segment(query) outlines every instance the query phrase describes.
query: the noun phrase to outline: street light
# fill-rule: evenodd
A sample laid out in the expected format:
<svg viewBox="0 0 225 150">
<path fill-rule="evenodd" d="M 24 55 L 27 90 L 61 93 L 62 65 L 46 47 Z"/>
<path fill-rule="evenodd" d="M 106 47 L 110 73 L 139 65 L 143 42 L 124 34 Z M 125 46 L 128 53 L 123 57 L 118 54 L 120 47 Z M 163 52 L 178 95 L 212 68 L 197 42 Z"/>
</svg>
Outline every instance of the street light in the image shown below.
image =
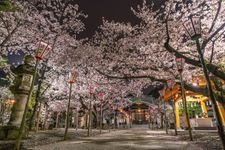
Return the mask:
<svg viewBox="0 0 225 150">
<path fill-rule="evenodd" d="M 186 96 L 184 87 L 183 78 L 182 74 L 185 61 L 183 58 L 176 58 L 176 62 L 178 71 L 180 75 L 181 88 L 182 100 L 184 112 L 184 114 L 188 128 L 189 133 L 189 137 L 192 142 L 193 140 L 192 133 L 191 129 L 190 122 L 187 110 Z"/>
<path fill-rule="evenodd" d="M 199 40 L 197 39 L 201 38 L 201 22 L 199 17 L 195 17 L 191 16 L 189 21 L 188 19 L 186 22 L 185 21 L 183 25 L 188 34 L 192 40 Z"/>
<path fill-rule="evenodd" d="M 210 80 L 208 73 L 208 72 L 204 59 L 202 51 L 202 47 L 200 45 L 199 38 L 201 38 L 201 22 L 199 17 L 195 17 L 191 16 L 189 20 L 184 23 L 183 25 L 186 31 L 192 40 L 196 41 L 197 50 L 198 52 L 201 63 L 203 70 L 205 78 L 207 84 L 207 88 L 208 90 L 209 96 L 212 102 L 213 110 L 214 110 L 217 123 L 218 133 L 222 142 L 224 149 L 225 147 L 225 138 L 224 129 L 221 116 L 220 115 L 218 106 L 215 98 Z"/>
<path fill-rule="evenodd" d="M 47 56 L 50 51 L 51 51 L 52 47 L 47 43 L 40 41 L 38 44 L 38 48 L 35 56 L 37 61 L 43 60 L 45 56 Z"/>
<path fill-rule="evenodd" d="M 72 73 L 71 71 L 69 75 L 69 79 L 68 83 L 70 84 L 69 93 L 69 98 L 67 106 L 66 122 L 64 137 L 64 141 L 65 140 L 67 139 L 67 135 L 69 124 L 69 120 L 70 108 L 71 94 L 72 90 L 72 86 L 75 82 L 78 75 L 78 74 L 74 69 Z"/>
<path fill-rule="evenodd" d="M 32 94 L 35 81 L 37 73 L 37 68 L 40 61 L 44 59 L 44 58 L 52 49 L 52 47 L 48 44 L 44 42 L 42 42 L 42 41 L 38 43 L 38 46 L 37 51 L 35 55 L 36 61 L 35 65 L 34 72 L 30 88 L 28 95 L 27 101 L 26 102 L 24 111 L 21 123 L 19 130 L 18 137 L 17 135 L 15 149 L 18 150 L 20 149 L 21 140 L 22 138 L 25 125 L 27 112 L 28 108 L 29 101 L 31 98 Z"/>
<path fill-rule="evenodd" d="M 173 109 L 174 121 L 174 125 L 175 135 L 177 135 L 177 128 L 176 123 L 177 125 L 175 110 L 175 96 L 174 98 L 173 95 L 173 91 L 172 90 L 175 83 L 174 80 L 171 79 L 167 80 L 167 85 L 169 89 L 171 92 L 171 100 L 172 98 L 173 97 L 173 105 L 172 103 Z"/>
</svg>

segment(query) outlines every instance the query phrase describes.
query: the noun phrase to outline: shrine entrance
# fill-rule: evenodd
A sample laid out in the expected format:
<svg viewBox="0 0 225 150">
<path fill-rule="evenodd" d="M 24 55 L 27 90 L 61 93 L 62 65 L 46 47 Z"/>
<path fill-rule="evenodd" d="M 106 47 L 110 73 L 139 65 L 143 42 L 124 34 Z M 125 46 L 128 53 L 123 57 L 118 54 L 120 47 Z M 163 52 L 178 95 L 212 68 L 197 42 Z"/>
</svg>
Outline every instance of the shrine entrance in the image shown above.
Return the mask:
<svg viewBox="0 0 225 150">
<path fill-rule="evenodd" d="M 132 124 L 148 124 L 148 104 L 147 104 L 144 102 L 139 102 L 135 103 L 135 101 L 130 107 L 131 118 Z"/>
</svg>

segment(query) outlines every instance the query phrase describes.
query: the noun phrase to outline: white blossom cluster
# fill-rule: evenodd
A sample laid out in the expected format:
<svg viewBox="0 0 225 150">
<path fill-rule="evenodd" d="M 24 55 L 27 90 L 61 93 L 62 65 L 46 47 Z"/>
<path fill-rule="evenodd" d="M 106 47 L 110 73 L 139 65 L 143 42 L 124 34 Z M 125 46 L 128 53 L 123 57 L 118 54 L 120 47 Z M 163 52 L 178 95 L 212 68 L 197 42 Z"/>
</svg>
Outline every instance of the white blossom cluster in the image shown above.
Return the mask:
<svg viewBox="0 0 225 150">
<path fill-rule="evenodd" d="M 188 37 L 182 24 L 192 15 L 200 17 L 202 31 L 200 43 L 204 52 L 204 57 L 207 62 L 222 68 L 224 67 L 224 51 L 225 15 L 225 1 L 195 0 L 191 2 L 184 2 L 177 0 L 169 0 L 165 2 L 159 10 L 153 10 L 154 5 L 148 5 L 148 1 L 144 0 L 142 5 L 131 8 L 133 14 L 141 20 L 140 24 L 134 25 L 127 23 L 119 22 L 102 19 L 102 24 L 91 39 L 77 39 L 77 34 L 85 30 L 84 23 L 81 21 L 88 16 L 82 12 L 76 4 L 72 4 L 72 0 L 67 1 L 59 0 L 40 0 L 29 2 L 22 2 L 18 0 L 14 2 L 18 7 L 18 11 L 12 12 L 0 12 L 0 54 L 5 55 L 10 51 L 16 51 L 21 50 L 25 53 L 34 54 L 37 47 L 37 42 L 41 40 L 45 41 L 51 45 L 53 49 L 47 64 L 51 68 L 46 74 L 45 82 L 51 85 L 45 92 L 44 97 L 47 97 L 51 109 L 55 111 L 65 111 L 69 92 L 68 74 L 75 69 L 79 74 L 72 89 L 72 107 L 80 108 L 84 106 L 88 107 L 89 102 L 93 100 L 98 107 L 100 103 L 99 93 L 105 92 L 105 104 L 109 107 L 108 103 L 111 101 L 120 107 L 125 105 L 130 102 L 126 95 L 131 94 L 136 97 L 140 97 L 143 93 L 143 89 L 158 82 L 166 81 L 168 79 L 178 79 L 178 74 L 175 61 L 175 52 L 168 51 L 165 47 L 169 35 L 170 44 L 176 52 L 194 61 L 199 61 L 199 57 L 196 49 L 196 43 Z M 188 83 L 194 75 L 202 71 L 199 67 L 186 63 L 184 69 L 184 78 Z M 96 87 L 95 96 L 91 97 L 90 88 Z"/>
</svg>

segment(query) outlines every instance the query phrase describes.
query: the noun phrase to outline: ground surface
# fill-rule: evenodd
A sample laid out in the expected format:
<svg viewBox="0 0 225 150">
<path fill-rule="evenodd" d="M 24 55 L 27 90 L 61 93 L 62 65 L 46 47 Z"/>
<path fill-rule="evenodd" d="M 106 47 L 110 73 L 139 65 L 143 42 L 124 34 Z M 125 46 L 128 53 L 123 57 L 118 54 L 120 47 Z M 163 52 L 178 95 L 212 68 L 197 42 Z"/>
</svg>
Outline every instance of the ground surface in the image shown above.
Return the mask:
<svg viewBox="0 0 225 150">
<path fill-rule="evenodd" d="M 168 136 L 164 130 L 151 130 L 144 126 L 142 127 L 134 127 L 130 129 L 117 130 L 115 131 L 104 130 L 103 134 L 99 135 L 99 130 L 92 130 L 92 137 L 87 137 L 87 130 L 83 129 L 79 129 L 77 132 L 75 129 L 69 129 L 69 139 L 66 141 L 62 141 L 63 137 L 64 129 L 57 129 L 45 131 L 41 131 L 38 133 L 31 133 L 29 138 L 23 141 L 23 150 L 221 150 L 221 145 L 216 131 L 193 131 L 194 141 L 190 142 L 187 131 L 178 131 L 179 136 L 174 136 L 174 131 L 170 130 Z M 0 141 L 0 146 L 1 144 L 2 141 Z M 7 143 L 10 141 L 5 141 Z M 13 143 L 15 141 L 11 141 Z"/>
<path fill-rule="evenodd" d="M 144 129 L 134 129 L 130 130 L 125 130 L 108 133 L 99 136 L 91 137 L 87 138 L 87 137 L 76 140 L 65 141 L 47 145 L 33 147 L 32 149 L 35 150 L 68 150 L 72 149 L 83 150 L 134 150 L 139 150 L 160 149 L 169 149 L 173 150 L 177 149 L 187 149 L 188 143 L 189 142 L 179 140 L 178 137 L 171 136 L 165 134 L 165 131 L 147 131 Z"/>
<path fill-rule="evenodd" d="M 194 142 L 189 142 L 188 138 L 187 133 L 183 132 L 179 132 L 181 136 L 174 136 L 171 129 L 170 135 L 165 135 L 165 131 L 159 130 L 149 130 L 146 128 L 131 128 L 133 129 L 125 130 L 112 131 L 108 134 L 106 130 L 104 134 L 90 137 L 80 137 L 76 139 L 72 138 L 68 141 L 63 141 L 52 144 L 31 147 L 30 150 L 75 150 L 73 149 L 80 150 L 203 150 L 211 149 L 213 148 L 208 146 L 201 143 L 204 141 L 195 140 Z M 200 133 L 194 135 L 195 138 L 199 138 L 204 137 L 207 133 Z M 215 147 L 212 149 L 219 149 L 218 147 L 216 148 Z M 216 135 L 214 131 L 213 135 Z"/>
</svg>

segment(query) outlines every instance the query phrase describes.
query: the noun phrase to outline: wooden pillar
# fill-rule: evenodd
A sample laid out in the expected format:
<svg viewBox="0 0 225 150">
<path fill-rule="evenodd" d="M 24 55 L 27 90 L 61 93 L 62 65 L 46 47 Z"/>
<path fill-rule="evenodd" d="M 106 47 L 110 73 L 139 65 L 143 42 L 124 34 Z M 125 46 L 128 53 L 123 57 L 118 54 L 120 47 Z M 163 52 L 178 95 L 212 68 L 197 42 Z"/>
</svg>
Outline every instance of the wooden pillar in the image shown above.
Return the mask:
<svg viewBox="0 0 225 150">
<path fill-rule="evenodd" d="M 200 102 L 202 110 L 203 114 L 204 112 L 204 117 L 208 117 L 208 113 L 206 105 L 203 99 L 201 98 L 200 97 Z"/>
<path fill-rule="evenodd" d="M 222 122 L 225 127 L 225 106 L 222 104 L 218 102 L 217 103 L 219 111 L 222 121 Z"/>
<path fill-rule="evenodd" d="M 179 109 L 178 100 L 175 100 L 175 108 L 176 122 L 176 127 L 179 128 L 180 128 L 180 122 Z"/>
</svg>

